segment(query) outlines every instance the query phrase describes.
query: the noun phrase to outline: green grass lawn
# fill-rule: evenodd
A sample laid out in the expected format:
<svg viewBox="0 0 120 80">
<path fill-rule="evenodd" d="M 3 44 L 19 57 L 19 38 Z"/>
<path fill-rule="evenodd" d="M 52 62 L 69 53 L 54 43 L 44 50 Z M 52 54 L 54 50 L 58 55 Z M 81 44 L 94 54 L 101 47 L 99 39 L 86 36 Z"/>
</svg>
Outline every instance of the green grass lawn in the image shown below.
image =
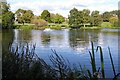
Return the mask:
<svg viewBox="0 0 120 80">
<path fill-rule="evenodd" d="M 28 29 L 32 30 L 30 29 L 44 30 L 46 28 L 50 28 L 56 30 L 60 30 L 66 28 L 66 29 L 70 29 L 69 24 L 65 23 L 60 24 L 50 23 L 49 22 L 48 26 L 40 27 L 35 26 L 35 24 L 28 23 L 24 23 L 24 25 L 19 23 L 15 23 L 14 26 L 15 24 L 15 29 L 25 29 L 30 30 Z M 108 28 L 120 28 L 120 27 L 114 27 L 110 24 L 106 23 L 103 23 L 102 26 L 97 26 L 87 27 L 83 27 L 83 26 L 79 28 L 82 29 L 95 29 Z"/>
</svg>

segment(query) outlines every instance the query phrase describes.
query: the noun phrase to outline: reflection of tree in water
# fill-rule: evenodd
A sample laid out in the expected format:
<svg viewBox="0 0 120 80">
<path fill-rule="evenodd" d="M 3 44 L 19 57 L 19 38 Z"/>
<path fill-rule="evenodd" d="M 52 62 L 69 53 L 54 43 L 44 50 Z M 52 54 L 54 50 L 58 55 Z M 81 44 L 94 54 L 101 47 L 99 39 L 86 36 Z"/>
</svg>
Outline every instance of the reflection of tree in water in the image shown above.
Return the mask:
<svg viewBox="0 0 120 80">
<path fill-rule="evenodd" d="M 48 46 L 50 43 L 50 34 L 48 33 L 41 33 L 41 37 L 42 43 L 43 45 Z"/>
<path fill-rule="evenodd" d="M 11 46 L 13 42 L 14 36 L 14 31 L 12 30 L 2 30 L 2 47 L 3 51 L 8 51 Z"/>
<path fill-rule="evenodd" d="M 89 45 L 89 37 L 88 33 L 84 30 L 70 30 L 69 33 L 69 37 L 70 45 L 73 49 L 77 50 L 81 50 L 85 48 L 85 47 Z"/>
<path fill-rule="evenodd" d="M 93 43 L 98 43 L 98 37 L 101 32 L 100 31 L 102 30 L 98 29 L 91 29 L 93 30 L 89 30 L 87 31 L 89 35 L 89 40 L 95 42 Z"/>
<path fill-rule="evenodd" d="M 92 41 L 96 43 L 97 45 L 98 43 L 98 36 L 100 32 L 100 30 L 93 30 L 95 29 L 91 30 L 85 30 L 81 29 L 83 30 L 70 30 L 69 32 L 69 36 L 70 46 L 74 49 L 79 51 L 80 50 L 84 50 L 86 48 L 87 50 L 87 46 L 88 47 L 90 42 Z"/>
<path fill-rule="evenodd" d="M 52 41 L 55 41 L 59 43 L 60 42 L 62 42 L 63 38 L 63 34 L 57 33 L 56 34 L 52 34 L 51 37 Z"/>
<path fill-rule="evenodd" d="M 32 35 L 31 30 L 18 30 L 17 39 L 17 43 L 19 44 L 23 44 L 24 45 L 26 43 L 30 43 L 31 39 L 32 39 Z"/>
</svg>

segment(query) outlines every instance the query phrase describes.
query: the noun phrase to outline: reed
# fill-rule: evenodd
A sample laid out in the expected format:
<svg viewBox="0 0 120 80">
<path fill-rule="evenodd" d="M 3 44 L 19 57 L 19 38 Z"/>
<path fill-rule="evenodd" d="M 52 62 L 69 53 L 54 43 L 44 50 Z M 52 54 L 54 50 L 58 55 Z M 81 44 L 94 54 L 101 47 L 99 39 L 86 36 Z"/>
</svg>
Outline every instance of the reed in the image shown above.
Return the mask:
<svg viewBox="0 0 120 80">
<path fill-rule="evenodd" d="M 37 80 L 98 80 L 100 77 L 103 80 L 105 80 L 107 78 L 105 73 L 104 66 L 104 58 L 103 54 L 104 54 L 101 46 L 97 46 L 97 47 L 95 50 L 94 45 L 92 41 L 91 44 L 92 48 L 90 52 L 89 50 L 90 58 L 91 62 L 92 72 L 84 66 L 83 68 L 80 64 L 78 68 L 74 63 L 72 67 L 71 68 L 69 60 L 65 59 L 62 55 L 58 55 L 58 53 L 54 50 L 52 50 L 53 54 L 49 56 L 50 62 L 51 60 L 52 65 L 47 64 L 44 60 L 37 56 L 39 55 L 35 54 L 35 45 L 29 46 L 29 44 L 27 44 L 21 47 L 18 45 L 14 48 L 10 47 L 9 50 L 3 50 L 3 53 L 2 58 L 3 56 L 2 64 L 3 68 L 2 66 L 3 71 L 2 76 L 2 80 Z M 111 52 L 109 47 L 108 47 L 111 64 L 113 72 L 114 75 L 113 80 L 117 80 L 120 75 L 120 73 L 116 73 L 113 61 Z M 95 53 L 96 55 L 99 50 L 100 56 L 100 61 L 101 65 L 97 70 L 96 64 L 96 60 Z M 96 52 L 94 51 L 96 50 Z"/>
<path fill-rule="evenodd" d="M 98 69 L 97 71 L 96 69 L 95 58 L 95 54 L 94 50 L 95 50 L 93 46 L 93 42 L 91 42 L 92 50 L 91 52 L 89 51 L 91 63 L 92 69 L 92 74 L 89 69 L 87 70 L 88 74 L 88 77 L 92 80 L 92 79 L 96 80 L 100 78 L 104 80 L 108 78 L 104 75 L 106 75 L 105 72 L 104 66 L 105 62 L 104 64 L 104 58 L 102 48 L 101 46 L 97 46 L 96 51 L 97 53 L 99 49 L 100 57 L 101 68 L 100 66 Z M 113 80 L 119 79 L 118 78 L 120 74 L 120 73 L 116 74 L 115 68 L 114 65 L 111 53 L 110 48 L 108 47 L 110 59 L 113 72 L 114 75 Z M 101 71 L 100 72 L 100 70 L 101 70 Z"/>
</svg>

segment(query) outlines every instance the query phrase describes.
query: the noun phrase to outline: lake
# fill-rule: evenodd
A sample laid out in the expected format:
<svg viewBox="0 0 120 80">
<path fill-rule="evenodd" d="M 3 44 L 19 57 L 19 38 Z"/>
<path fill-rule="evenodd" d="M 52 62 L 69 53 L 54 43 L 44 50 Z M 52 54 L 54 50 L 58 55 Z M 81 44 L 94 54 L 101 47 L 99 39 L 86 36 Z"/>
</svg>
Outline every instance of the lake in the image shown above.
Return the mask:
<svg viewBox="0 0 120 80">
<path fill-rule="evenodd" d="M 15 47 L 16 45 L 20 45 L 23 46 L 27 43 L 30 45 L 36 44 L 36 49 L 35 51 L 38 56 L 43 59 L 49 64 L 51 65 L 49 58 L 50 55 L 53 54 L 52 50 L 56 50 L 57 53 L 61 55 L 66 59 L 68 59 L 71 65 L 76 64 L 76 65 L 81 64 L 83 67 L 84 65 L 89 69 L 91 69 L 89 51 L 91 51 L 91 40 L 94 44 L 94 47 L 96 50 L 97 46 L 101 46 L 103 49 L 104 58 L 105 64 L 105 73 L 107 73 L 107 77 L 113 77 L 113 75 L 112 68 L 108 51 L 108 47 L 110 47 L 116 71 L 118 72 L 119 65 L 118 61 L 119 62 L 118 58 L 120 58 L 119 47 L 118 48 L 119 38 L 120 36 L 118 35 L 120 32 L 118 29 L 89 29 L 71 30 L 67 29 L 59 30 L 43 31 L 45 30 L 19 30 L 15 29 L 11 32 L 10 30 L 3 30 L 3 35 L 4 39 L 3 41 L 6 45 L 8 42 L 12 42 L 12 46 Z M 100 59 L 99 52 L 96 52 L 95 57 L 96 55 L 96 59 L 97 69 L 101 66 L 100 63 Z M 11 35 L 15 35 L 11 37 Z"/>
</svg>

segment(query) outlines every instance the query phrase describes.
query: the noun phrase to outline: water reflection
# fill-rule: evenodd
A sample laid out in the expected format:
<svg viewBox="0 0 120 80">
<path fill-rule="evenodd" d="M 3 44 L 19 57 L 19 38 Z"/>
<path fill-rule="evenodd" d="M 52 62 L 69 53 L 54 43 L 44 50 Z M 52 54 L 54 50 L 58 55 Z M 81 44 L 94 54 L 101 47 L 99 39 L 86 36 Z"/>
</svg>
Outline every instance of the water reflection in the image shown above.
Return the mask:
<svg viewBox="0 0 120 80">
<path fill-rule="evenodd" d="M 30 43 L 32 38 L 31 30 L 19 30 L 15 29 L 14 32 L 15 34 L 14 39 L 14 43 L 18 44 L 19 45 L 23 46 L 27 43 Z"/>
<path fill-rule="evenodd" d="M 79 52 L 84 52 L 87 45 L 89 45 L 89 37 L 88 33 L 85 32 L 85 30 L 70 30 L 69 33 L 69 39 L 70 47 Z"/>
<path fill-rule="evenodd" d="M 2 30 L 2 38 L 1 36 L 2 40 L 2 49 L 6 51 L 8 51 L 9 47 L 11 47 L 12 44 L 14 40 L 14 34 L 15 34 L 13 30 Z"/>
<path fill-rule="evenodd" d="M 60 49 L 64 49 L 65 51 L 65 49 L 77 51 L 75 52 L 79 53 L 86 53 L 86 50 L 90 49 L 90 42 L 93 41 L 95 45 L 95 46 L 100 45 L 104 47 L 110 46 L 112 45 L 108 45 L 105 43 L 111 42 L 115 39 L 117 38 L 117 34 L 119 33 L 115 32 L 112 31 L 111 33 L 111 30 L 109 31 L 99 29 L 98 31 L 98 29 L 88 30 L 83 30 L 85 29 L 79 30 L 70 30 L 64 29 L 66 30 L 55 30 L 48 32 L 46 32 L 38 30 L 27 31 L 23 30 L 14 30 L 15 35 L 14 38 L 14 43 L 12 44 L 16 44 L 15 43 L 24 45 L 26 43 L 33 44 L 37 44 L 37 46 L 35 46 L 40 48 L 42 47 L 46 47 L 46 49 L 50 48 L 58 50 Z M 111 35 L 112 37 L 114 34 L 114 38 L 111 39 Z M 116 41 L 117 43 L 117 40 Z"/>
<path fill-rule="evenodd" d="M 50 45 L 50 43 L 51 37 L 49 33 L 47 33 L 43 32 L 42 34 L 41 32 L 41 40 L 43 45 L 46 46 Z"/>
</svg>

